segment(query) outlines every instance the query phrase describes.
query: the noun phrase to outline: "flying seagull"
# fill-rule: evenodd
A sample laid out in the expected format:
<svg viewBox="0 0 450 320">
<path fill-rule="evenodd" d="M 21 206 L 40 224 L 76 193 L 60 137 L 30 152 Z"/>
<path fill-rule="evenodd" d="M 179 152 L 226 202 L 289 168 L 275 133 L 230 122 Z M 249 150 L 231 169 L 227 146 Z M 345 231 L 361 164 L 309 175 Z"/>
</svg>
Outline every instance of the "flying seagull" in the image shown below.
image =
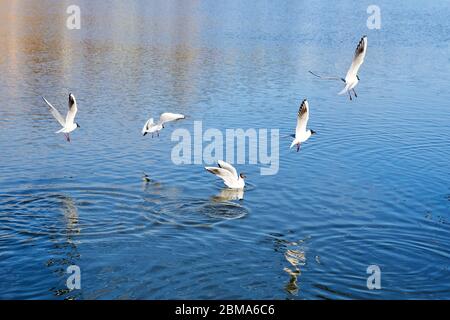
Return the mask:
<svg viewBox="0 0 450 320">
<path fill-rule="evenodd" d="M 45 102 L 50 108 L 50 110 L 55 119 L 59 122 L 62 128 L 55 133 L 64 133 L 67 141 L 70 142 L 70 132 L 74 131 L 76 128 L 80 127 L 78 123 L 74 122 L 75 116 L 77 112 L 77 103 L 74 95 L 70 93 L 69 95 L 68 104 L 69 110 L 67 114 L 65 120 L 56 108 L 49 103 L 44 97 L 42 97 Z"/>
<path fill-rule="evenodd" d="M 206 170 L 210 172 L 223 179 L 224 183 L 228 188 L 235 189 L 243 189 L 245 185 L 245 181 L 243 180 L 247 177 L 241 172 L 238 176 L 236 169 L 230 164 L 222 160 L 218 160 L 218 167 L 205 167 Z"/>
<path fill-rule="evenodd" d="M 352 63 L 345 77 L 346 78 L 334 77 L 324 77 L 316 74 L 311 71 L 308 72 L 321 79 L 330 80 L 339 80 L 345 82 L 345 86 L 342 91 L 337 94 L 341 95 L 348 92 L 350 100 L 352 100 L 351 90 L 353 92 L 356 98 L 357 96 L 356 92 L 354 88 L 358 83 L 360 79 L 358 75 L 358 71 L 364 61 L 365 56 L 367 51 L 367 36 L 363 36 L 360 40 L 355 51 Z"/>
<path fill-rule="evenodd" d="M 163 129 L 165 123 L 181 119 L 185 119 L 185 116 L 181 114 L 169 113 L 163 113 L 160 115 L 159 122 L 155 123 L 153 118 L 150 118 L 145 124 L 142 130 L 142 133 L 144 137 L 147 133 L 151 133 L 153 138 L 153 134 L 156 133 L 159 137 L 159 131 Z"/>
<path fill-rule="evenodd" d="M 297 124 L 295 134 L 291 135 L 294 139 L 290 147 L 291 149 L 295 145 L 297 145 L 297 153 L 300 148 L 300 144 L 304 142 L 309 139 L 312 135 L 316 133 L 315 131 L 311 130 L 307 130 L 307 123 L 309 119 L 309 106 L 308 102 L 305 98 L 301 104 L 298 113 L 297 120 Z"/>
</svg>

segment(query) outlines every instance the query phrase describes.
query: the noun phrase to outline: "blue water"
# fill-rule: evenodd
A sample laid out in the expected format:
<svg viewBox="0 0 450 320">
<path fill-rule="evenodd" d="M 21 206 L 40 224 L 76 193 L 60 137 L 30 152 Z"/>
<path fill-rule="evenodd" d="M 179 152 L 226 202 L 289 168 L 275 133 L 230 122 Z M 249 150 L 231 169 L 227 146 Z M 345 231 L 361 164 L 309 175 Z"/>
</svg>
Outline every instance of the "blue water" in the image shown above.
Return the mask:
<svg viewBox="0 0 450 320">
<path fill-rule="evenodd" d="M 381 30 L 366 28 L 368 2 L 288 1 L 179 1 L 73 1 L 81 7 L 81 30 L 66 29 L 66 3 L 51 1 L 6 1 L 0 3 L 0 299 L 241 299 L 450 299 L 450 168 L 449 117 L 450 49 L 450 7 L 446 1 L 376 1 L 381 10 Z M 280 157 L 277 175 L 260 176 L 261 164 L 236 165 L 247 174 L 248 185 L 241 201 L 231 199 L 221 183 L 197 164 L 175 166 L 171 159 L 171 133 L 180 127 L 192 131 L 194 121 L 202 121 L 204 128 L 280 129 Z M 321 81 L 308 74 L 308 70 L 344 76 L 360 36 L 368 34 L 368 52 L 361 70 L 356 100 L 336 95 L 342 88 L 342 83 Z M 44 96 L 64 111 L 69 91 L 77 96 L 79 129 L 72 134 L 72 143 L 53 133 L 59 128 L 40 98 Z M 308 98 L 311 110 L 309 126 L 318 133 L 304 144 L 299 153 L 289 149 L 291 138 L 283 138 L 294 130 L 297 110 L 302 98 Z M 188 119 L 168 125 L 157 139 L 139 133 L 147 118 L 165 111 L 184 113 Z M 367 266 L 376 264 L 381 268 L 381 290 L 367 289 Z M 81 289 L 69 291 L 66 284 L 68 265 L 81 267 Z"/>
</svg>

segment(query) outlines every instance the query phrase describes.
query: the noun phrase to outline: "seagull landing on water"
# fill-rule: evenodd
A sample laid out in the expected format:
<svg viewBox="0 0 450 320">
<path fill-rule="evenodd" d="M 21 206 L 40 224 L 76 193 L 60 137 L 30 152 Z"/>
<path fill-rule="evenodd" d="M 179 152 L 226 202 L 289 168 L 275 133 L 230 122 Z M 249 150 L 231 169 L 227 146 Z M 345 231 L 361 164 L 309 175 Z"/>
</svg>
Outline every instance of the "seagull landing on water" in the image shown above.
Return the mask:
<svg viewBox="0 0 450 320">
<path fill-rule="evenodd" d="M 224 183 L 228 188 L 235 189 L 243 189 L 245 185 L 245 181 L 243 180 L 247 177 L 241 172 L 238 176 L 236 169 L 230 164 L 221 160 L 218 160 L 218 167 L 205 167 L 206 170 L 210 172 L 223 179 Z"/>
<path fill-rule="evenodd" d="M 301 104 L 298 113 L 297 120 L 297 124 L 295 134 L 291 135 L 294 139 L 290 147 L 291 149 L 295 145 L 297 145 L 297 153 L 300 149 L 300 144 L 308 140 L 312 135 L 316 133 L 315 131 L 306 129 L 309 118 L 309 106 L 308 102 L 305 98 Z"/>
<path fill-rule="evenodd" d="M 158 137 L 159 135 L 159 131 L 163 129 L 165 123 L 181 119 L 185 119 L 185 116 L 181 114 L 169 113 L 165 113 L 161 114 L 158 122 L 154 124 L 154 119 L 150 118 L 145 124 L 142 130 L 143 137 L 144 136 L 149 133 L 151 133 L 153 138 L 154 133 L 157 133 Z"/>
<path fill-rule="evenodd" d="M 70 142 L 70 133 L 79 127 L 80 127 L 78 123 L 74 122 L 75 116 L 77 112 L 77 103 L 74 95 L 70 93 L 68 101 L 69 110 L 67 114 L 65 120 L 56 108 L 51 105 L 44 97 L 42 97 L 45 102 L 50 108 L 50 110 L 55 119 L 58 121 L 63 128 L 57 131 L 56 133 L 64 133 L 67 141 Z"/>
<path fill-rule="evenodd" d="M 363 62 L 367 51 L 367 36 L 363 36 L 360 40 L 355 51 L 355 54 L 351 65 L 347 73 L 345 78 L 333 77 L 323 77 L 314 73 L 312 71 L 308 71 L 315 76 L 327 80 L 339 80 L 344 82 L 345 86 L 343 90 L 337 94 L 341 95 L 348 92 L 350 100 L 352 100 L 351 90 L 353 92 L 356 98 L 357 96 L 356 92 L 354 88 L 358 83 L 360 79 L 357 73 Z"/>
</svg>

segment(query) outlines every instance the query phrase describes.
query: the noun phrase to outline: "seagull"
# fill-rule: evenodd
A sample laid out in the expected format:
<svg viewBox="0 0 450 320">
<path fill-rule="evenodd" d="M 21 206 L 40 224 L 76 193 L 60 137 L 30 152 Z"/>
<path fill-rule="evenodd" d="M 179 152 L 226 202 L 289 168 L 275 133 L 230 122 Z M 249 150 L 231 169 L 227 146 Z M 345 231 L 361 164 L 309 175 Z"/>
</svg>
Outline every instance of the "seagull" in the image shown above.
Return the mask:
<svg viewBox="0 0 450 320">
<path fill-rule="evenodd" d="M 159 137 L 159 131 L 163 129 L 164 128 L 164 124 L 167 122 L 173 121 L 181 119 L 185 119 L 185 116 L 181 114 L 170 113 L 166 112 L 168 113 L 162 113 L 160 116 L 159 120 L 156 124 L 153 118 L 150 118 L 145 124 L 142 130 L 142 133 L 144 137 L 147 133 L 151 133 L 153 138 L 153 134 L 156 132 Z"/>
<path fill-rule="evenodd" d="M 309 118 L 309 106 L 308 102 L 305 98 L 301 104 L 298 113 L 297 120 L 297 124 L 295 134 L 291 135 L 294 139 L 290 147 L 291 149 L 295 145 L 297 145 L 297 153 L 300 148 L 300 144 L 304 142 L 309 139 L 312 135 L 316 133 L 314 130 L 308 130 L 306 129 Z"/>
<path fill-rule="evenodd" d="M 356 92 L 354 88 L 358 83 L 360 79 L 357 73 L 363 62 L 367 51 L 367 36 L 363 36 L 360 40 L 355 51 L 352 63 L 347 73 L 345 78 L 333 77 L 323 77 L 314 73 L 312 71 L 308 71 L 315 76 L 327 80 L 339 80 L 344 82 L 345 86 L 343 90 L 338 93 L 340 95 L 344 94 L 348 92 L 350 100 L 352 100 L 351 90 L 353 92 L 356 98 L 357 96 Z"/>
<path fill-rule="evenodd" d="M 242 173 L 238 175 L 236 169 L 230 164 L 222 160 L 218 160 L 218 167 L 205 167 L 206 170 L 210 172 L 223 179 L 224 183 L 228 188 L 235 189 L 243 189 L 245 185 L 245 181 L 243 180 L 247 177 Z"/>
<path fill-rule="evenodd" d="M 70 142 L 70 132 L 74 131 L 76 128 L 80 127 L 78 123 L 74 122 L 75 116 L 77 112 L 77 103 L 74 95 L 70 92 L 68 102 L 69 110 L 67 114 L 65 120 L 56 108 L 49 103 L 44 97 L 42 97 L 45 102 L 50 108 L 50 110 L 55 119 L 58 121 L 63 128 L 62 128 L 55 133 L 64 133 L 67 141 Z"/>
</svg>

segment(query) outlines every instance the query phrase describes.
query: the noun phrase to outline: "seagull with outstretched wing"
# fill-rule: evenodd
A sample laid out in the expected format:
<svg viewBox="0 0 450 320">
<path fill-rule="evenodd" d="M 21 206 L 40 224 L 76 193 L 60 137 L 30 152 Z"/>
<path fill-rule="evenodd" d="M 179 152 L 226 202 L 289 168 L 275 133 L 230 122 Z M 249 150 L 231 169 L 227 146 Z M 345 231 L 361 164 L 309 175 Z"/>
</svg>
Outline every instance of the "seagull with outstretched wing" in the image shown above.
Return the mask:
<svg viewBox="0 0 450 320">
<path fill-rule="evenodd" d="M 204 167 L 207 171 L 214 174 L 222 179 L 227 187 L 233 189 L 243 189 L 245 186 L 245 180 L 246 176 L 241 172 L 238 176 L 236 169 L 230 164 L 222 160 L 218 160 L 218 167 Z"/>
<path fill-rule="evenodd" d="M 69 95 L 68 105 L 69 109 L 65 119 L 63 117 L 58 110 L 43 97 L 42 97 L 44 101 L 50 109 L 50 111 L 54 117 L 60 124 L 63 127 L 55 133 L 64 133 L 67 141 L 70 142 L 70 133 L 79 127 L 80 127 L 78 123 L 74 122 L 77 111 L 77 103 L 74 96 L 71 92 Z"/>
<path fill-rule="evenodd" d="M 290 147 L 291 148 L 297 144 L 297 153 L 300 149 L 300 144 L 308 140 L 312 135 L 316 133 L 314 130 L 307 129 L 307 125 L 309 118 L 309 105 L 307 99 L 304 99 L 301 104 L 298 112 L 297 119 L 297 124 L 295 134 L 291 135 L 294 139 Z"/>
<path fill-rule="evenodd" d="M 344 89 L 337 94 L 341 95 L 348 92 L 350 100 L 352 100 L 351 91 L 357 97 L 356 92 L 354 88 L 358 83 L 360 79 L 358 75 L 358 72 L 364 60 L 367 50 L 367 36 L 363 36 L 360 40 L 358 44 L 353 58 L 352 63 L 345 77 L 346 78 L 334 77 L 329 77 L 321 76 L 311 71 L 308 72 L 315 76 L 325 80 L 335 80 L 344 81 L 345 85 Z"/>
<path fill-rule="evenodd" d="M 149 133 L 151 133 L 153 138 L 153 134 L 156 133 L 159 137 L 159 131 L 163 129 L 165 123 L 182 119 L 185 119 L 185 116 L 181 114 L 171 113 L 167 112 L 161 114 L 159 120 L 155 123 L 153 118 L 150 118 L 145 124 L 142 130 L 143 137 L 144 136 Z"/>
</svg>

